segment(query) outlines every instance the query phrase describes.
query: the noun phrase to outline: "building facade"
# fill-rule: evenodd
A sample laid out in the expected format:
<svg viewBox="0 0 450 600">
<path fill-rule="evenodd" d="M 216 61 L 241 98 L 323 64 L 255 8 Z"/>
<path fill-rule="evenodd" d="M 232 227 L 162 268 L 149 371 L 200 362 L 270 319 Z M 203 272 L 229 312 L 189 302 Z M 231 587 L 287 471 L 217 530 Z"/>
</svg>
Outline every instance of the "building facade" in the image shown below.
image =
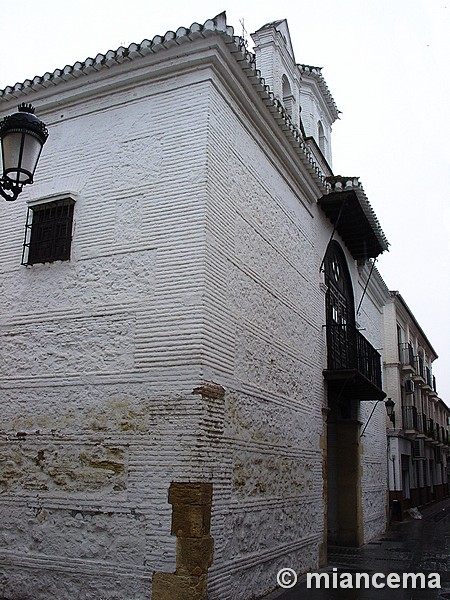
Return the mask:
<svg viewBox="0 0 450 600">
<path fill-rule="evenodd" d="M 51 131 L 35 181 L 15 204 L 1 205 L 0 265 L 2 282 L 0 383 L 3 397 L 0 474 L 0 594 L 9 597 L 139 600 L 162 597 L 171 588 L 171 598 L 206 598 L 207 567 L 210 600 L 247 600 L 275 589 L 277 570 L 288 565 L 301 573 L 325 563 L 328 544 L 361 545 L 382 532 L 386 525 L 386 419 L 379 350 L 383 347 L 383 307 L 390 297 L 372 262 L 388 245 L 358 178 L 334 177 L 331 166 L 331 127 L 339 114 L 319 68 L 296 63 L 286 21 L 267 24 L 254 34 L 255 54 L 251 53 L 222 16 L 107 53 L 3 90 L 0 106 L 5 115 L 20 101 L 32 102 Z"/>
<path fill-rule="evenodd" d="M 406 509 L 424 505 L 449 495 L 448 476 L 449 430 L 450 410 L 438 395 L 436 380 L 432 373 L 432 364 L 438 356 L 402 296 L 397 292 L 391 292 L 389 301 L 385 307 L 385 350 L 383 354 L 385 378 L 385 389 L 395 406 L 393 416 L 389 424 L 388 437 L 389 480 L 390 500 L 394 518 L 400 518 Z"/>
</svg>

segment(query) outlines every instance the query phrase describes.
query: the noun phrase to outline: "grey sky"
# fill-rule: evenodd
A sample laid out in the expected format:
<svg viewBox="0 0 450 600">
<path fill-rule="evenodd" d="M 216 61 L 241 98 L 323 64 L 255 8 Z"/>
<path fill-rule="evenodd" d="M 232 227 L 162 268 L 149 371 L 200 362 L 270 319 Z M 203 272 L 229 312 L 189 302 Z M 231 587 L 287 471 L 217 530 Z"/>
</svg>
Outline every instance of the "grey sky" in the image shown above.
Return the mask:
<svg viewBox="0 0 450 600">
<path fill-rule="evenodd" d="M 24 0 L 4 5 L 0 22 L 0 88 L 118 47 L 208 19 L 225 10 L 230 24 L 241 34 L 240 18 L 249 33 L 270 21 L 287 17 L 297 62 L 324 67 L 323 74 L 342 114 L 333 131 L 333 169 L 336 174 L 358 176 L 391 244 L 390 251 L 380 258 L 378 267 L 389 288 L 399 290 L 439 355 L 434 367 L 440 397 L 450 404 L 450 379 L 447 374 L 450 363 L 450 270 L 448 264 L 450 253 L 450 119 L 447 105 L 450 94 L 450 0 L 318 0 L 314 2 L 286 1 L 281 4 L 259 1 L 214 0 L 193 3 L 174 1 L 158 3 L 147 0 L 97 2 L 44 0 L 39 3 Z"/>
</svg>

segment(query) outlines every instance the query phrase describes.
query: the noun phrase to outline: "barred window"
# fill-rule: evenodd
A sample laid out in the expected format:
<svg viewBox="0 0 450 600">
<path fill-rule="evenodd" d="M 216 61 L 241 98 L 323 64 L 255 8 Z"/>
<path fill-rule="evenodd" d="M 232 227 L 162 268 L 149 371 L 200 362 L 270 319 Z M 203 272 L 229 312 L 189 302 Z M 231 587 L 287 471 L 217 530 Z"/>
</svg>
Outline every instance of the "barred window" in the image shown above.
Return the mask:
<svg viewBox="0 0 450 600">
<path fill-rule="evenodd" d="M 22 260 L 22 265 L 31 265 L 37 263 L 53 262 L 59 260 L 70 260 L 74 203 L 74 199 L 68 198 L 60 200 L 31 206 L 28 209 Z"/>
</svg>

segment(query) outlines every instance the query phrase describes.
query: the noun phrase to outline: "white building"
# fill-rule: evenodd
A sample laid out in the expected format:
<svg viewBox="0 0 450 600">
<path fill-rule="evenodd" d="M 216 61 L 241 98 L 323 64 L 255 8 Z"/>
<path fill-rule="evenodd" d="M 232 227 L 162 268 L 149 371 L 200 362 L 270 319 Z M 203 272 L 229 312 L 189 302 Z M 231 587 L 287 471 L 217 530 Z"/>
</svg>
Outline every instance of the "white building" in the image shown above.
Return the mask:
<svg viewBox="0 0 450 600">
<path fill-rule="evenodd" d="M 15 204 L 1 204 L 0 270 L 2 283 L 0 384 L 3 398 L 0 473 L 0 596 L 17 597 L 141 600 L 149 597 L 154 572 L 178 573 L 154 578 L 153 600 L 173 585 L 172 598 L 204 597 L 209 548 L 209 511 L 212 492 L 211 533 L 216 545 L 208 579 L 209 599 L 232 600 L 260 596 L 275 588 L 278 568 L 290 566 L 301 573 L 326 561 L 327 543 L 363 544 L 384 530 L 386 522 L 386 456 L 385 415 L 379 354 L 383 344 L 383 306 L 389 295 L 370 263 L 388 244 L 357 178 L 334 177 L 331 168 L 331 126 L 339 114 L 319 68 L 296 64 L 286 21 L 266 25 L 254 34 L 256 59 L 222 16 L 105 54 L 5 89 L 0 98 L 2 115 L 13 111 L 18 101 L 32 102 L 50 131 L 35 181 Z"/>
<path fill-rule="evenodd" d="M 437 355 L 427 337 L 399 292 L 390 292 L 390 300 L 385 307 L 385 349 L 383 356 L 385 379 L 385 389 L 394 404 L 394 414 L 389 428 L 388 445 L 390 502 L 393 508 L 394 517 L 401 518 L 403 511 L 441 499 L 449 494 L 448 479 L 448 463 L 449 441 L 448 431 L 450 411 L 444 402 L 438 397 L 436 379 L 432 373 L 432 365 Z"/>
</svg>

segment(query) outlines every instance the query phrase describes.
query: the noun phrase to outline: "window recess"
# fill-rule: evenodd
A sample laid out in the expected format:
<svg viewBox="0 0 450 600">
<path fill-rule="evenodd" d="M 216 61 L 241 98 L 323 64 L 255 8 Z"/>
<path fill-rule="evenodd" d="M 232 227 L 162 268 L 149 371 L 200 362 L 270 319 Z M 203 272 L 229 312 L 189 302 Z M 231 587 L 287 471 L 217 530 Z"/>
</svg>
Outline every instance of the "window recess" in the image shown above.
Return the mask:
<svg viewBox="0 0 450 600">
<path fill-rule="evenodd" d="M 28 207 L 22 258 L 22 264 L 27 266 L 39 263 L 53 262 L 60 260 L 70 260 L 74 205 L 74 201 L 71 197 L 58 200 L 34 205 Z"/>
</svg>

